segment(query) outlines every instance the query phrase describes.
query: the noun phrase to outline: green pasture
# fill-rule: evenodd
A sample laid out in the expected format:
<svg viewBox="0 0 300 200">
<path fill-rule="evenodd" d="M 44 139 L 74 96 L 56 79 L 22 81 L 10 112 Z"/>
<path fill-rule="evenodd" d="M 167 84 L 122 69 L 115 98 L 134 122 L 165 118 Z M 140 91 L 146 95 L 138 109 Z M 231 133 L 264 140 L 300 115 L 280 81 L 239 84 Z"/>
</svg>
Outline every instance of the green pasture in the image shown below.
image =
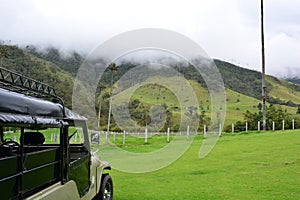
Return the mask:
<svg viewBox="0 0 300 200">
<path fill-rule="evenodd" d="M 113 177 L 115 190 L 115 199 L 125 200 L 140 199 L 192 199 L 300 199 L 300 130 L 293 131 L 259 132 L 240 133 L 235 135 L 229 134 L 223 134 L 209 155 L 202 159 L 198 159 L 198 155 L 203 139 L 203 135 L 198 135 L 188 150 L 178 160 L 166 167 L 160 170 L 148 173 L 135 174 L 122 172 L 113 169 L 110 173 Z M 150 136 L 148 144 L 144 144 L 143 137 L 128 137 L 125 146 L 121 141 L 121 135 L 118 135 L 115 142 L 119 147 L 129 151 L 138 152 L 147 152 L 150 150 L 156 150 L 167 144 L 164 135 Z M 111 136 L 109 141 L 113 142 L 113 137 Z"/>
<path fill-rule="evenodd" d="M 160 105 L 165 104 L 168 108 L 172 110 L 173 114 L 173 122 L 179 122 L 180 118 L 180 115 L 184 113 L 180 108 L 179 102 L 173 92 L 179 92 L 185 97 L 184 101 L 190 101 L 190 95 L 183 89 L 179 87 L 176 89 L 179 91 L 171 91 L 167 88 L 162 87 L 158 85 L 149 85 L 145 85 L 137 89 L 132 93 L 131 100 L 137 99 L 144 104 L 147 105 L 159 104 Z M 259 112 L 258 105 L 261 101 L 252 97 L 239 93 L 229 89 L 226 89 L 226 112 L 225 125 L 226 126 L 237 121 L 244 121 L 244 113 L 248 110 L 253 113 L 255 112 Z M 199 107 L 198 111 L 199 115 L 202 111 L 205 111 L 206 116 L 210 117 L 211 111 L 211 101 L 210 96 L 208 90 L 195 81 L 191 80 L 190 79 L 189 83 L 193 89 L 197 98 L 199 103 Z M 269 80 L 270 84 L 274 85 L 271 90 L 270 94 L 275 97 L 282 96 L 289 98 L 295 102 L 300 102 L 297 91 L 288 91 L 284 90 L 284 87 L 273 81 Z M 295 116 L 298 107 L 294 107 L 282 105 L 275 105 L 276 107 L 280 107 Z M 168 78 L 169 82 L 175 82 L 172 78 Z M 118 98 L 122 99 L 122 95 L 118 95 Z M 172 109 L 177 106 L 180 109 Z M 283 101 L 287 99 L 282 98 Z M 217 108 L 220 109 L 225 109 L 225 108 Z"/>
<path fill-rule="evenodd" d="M 273 96 L 274 98 L 278 98 L 285 101 L 289 101 L 290 100 L 295 103 L 298 104 L 300 103 L 300 92 L 294 88 L 294 84 L 292 83 L 286 82 L 279 80 L 275 79 L 272 77 L 267 77 L 267 79 L 268 83 L 272 85 L 270 92 L 269 90 L 269 95 Z"/>
</svg>

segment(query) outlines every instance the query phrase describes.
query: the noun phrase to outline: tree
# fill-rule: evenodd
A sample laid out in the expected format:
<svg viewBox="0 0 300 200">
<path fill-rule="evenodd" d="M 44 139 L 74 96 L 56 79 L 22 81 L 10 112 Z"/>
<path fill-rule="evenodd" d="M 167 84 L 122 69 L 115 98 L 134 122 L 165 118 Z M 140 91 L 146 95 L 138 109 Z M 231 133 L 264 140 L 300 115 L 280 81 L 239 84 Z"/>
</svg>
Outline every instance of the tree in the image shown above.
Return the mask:
<svg viewBox="0 0 300 200">
<path fill-rule="evenodd" d="M 259 110 L 262 110 L 262 103 L 259 103 L 257 107 L 258 107 Z"/>
<path fill-rule="evenodd" d="M 298 108 L 296 114 L 300 114 L 300 105 L 298 105 Z"/>
<path fill-rule="evenodd" d="M 291 116 L 288 112 L 283 110 L 281 107 L 277 108 L 275 106 L 271 105 L 270 105 L 267 110 L 266 127 L 267 130 L 271 130 L 272 128 L 273 120 L 275 123 L 276 129 L 281 129 L 282 124 L 282 120 L 285 120 L 287 126 L 291 121 Z M 262 117 L 262 112 L 260 111 L 257 113 L 251 113 L 248 109 L 246 113 L 244 113 L 245 121 L 247 121 L 249 126 L 250 131 L 251 130 L 253 130 L 257 129 L 257 125 L 258 121 L 261 121 L 262 123 L 263 115 Z"/>
</svg>

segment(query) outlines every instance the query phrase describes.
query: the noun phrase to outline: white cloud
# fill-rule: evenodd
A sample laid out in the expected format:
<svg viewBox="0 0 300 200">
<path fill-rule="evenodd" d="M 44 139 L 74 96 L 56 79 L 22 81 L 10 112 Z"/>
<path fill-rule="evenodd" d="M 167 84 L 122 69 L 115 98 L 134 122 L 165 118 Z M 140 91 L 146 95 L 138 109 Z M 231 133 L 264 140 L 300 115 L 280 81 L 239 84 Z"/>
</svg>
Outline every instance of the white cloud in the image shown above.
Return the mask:
<svg viewBox="0 0 300 200">
<path fill-rule="evenodd" d="M 139 28 L 164 28 L 179 32 L 198 42 L 207 52 L 210 56 L 230 60 L 252 69 L 260 70 L 260 1 L 246 0 L 212 0 L 208 1 L 200 0 L 183 1 L 159 0 L 146 1 L 132 0 L 125 1 L 121 0 L 102 1 L 96 0 L 88 0 L 84 1 L 76 0 L 30 0 L 26 1 L 18 0 L 0 0 L 0 40 L 10 40 L 14 43 L 27 44 L 51 45 L 66 49 L 73 49 L 81 51 L 90 51 L 102 42 L 117 34 Z M 294 70 L 300 69 L 300 60 L 297 56 L 299 51 L 298 45 L 300 41 L 300 12 L 298 12 L 300 1 L 296 0 L 265 0 L 265 11 L 267 72 L 271 74 L 283 74 L 288 75 L 288 71 L 282 69 L 288 67 Z"/>
<path fill-rule="evenodd" d="M 290 76 L 296 76 L 296 75 L 300 77 L 300 67 L 299 63 L 300 55 L 300 48 L 299 43 L 300 39 L 300 35 L 294 36 L 289 35 L 284 33 L 280 33 L 275 35 L 268 40 L 268 42 L 266 50 L 266 64 L 268 71 L 270 71 L 275 74 L 279 76 L 281 75 Z"/>
</svg>

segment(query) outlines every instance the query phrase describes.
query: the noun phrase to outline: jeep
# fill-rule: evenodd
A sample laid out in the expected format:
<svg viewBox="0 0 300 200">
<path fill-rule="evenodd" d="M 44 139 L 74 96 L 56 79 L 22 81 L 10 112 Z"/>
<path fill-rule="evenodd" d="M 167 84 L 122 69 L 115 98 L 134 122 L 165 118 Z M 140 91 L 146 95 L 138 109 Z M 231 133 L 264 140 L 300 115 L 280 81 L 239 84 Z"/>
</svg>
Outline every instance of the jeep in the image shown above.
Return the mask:
<svg viewBox="0 0 300 200">
<path fill-rule="evenodd" d="M 99 159 L 96 154 L 91 152 L 91 144 L 87 126 L 87 118 L 73 112 L 64 106 L 63 99 L 56 95 L 54 88 L 41 82 L 0 67 L 0 199 L 36 199 L 51 200 L 68 199 L 72 200 L 79 199 L 113 199 L 113 183 L 111 178 L 108 173 L 111 168 L 110 164 Z M 94 141 L 98 138 L 93 135 Z"/>
</svg>

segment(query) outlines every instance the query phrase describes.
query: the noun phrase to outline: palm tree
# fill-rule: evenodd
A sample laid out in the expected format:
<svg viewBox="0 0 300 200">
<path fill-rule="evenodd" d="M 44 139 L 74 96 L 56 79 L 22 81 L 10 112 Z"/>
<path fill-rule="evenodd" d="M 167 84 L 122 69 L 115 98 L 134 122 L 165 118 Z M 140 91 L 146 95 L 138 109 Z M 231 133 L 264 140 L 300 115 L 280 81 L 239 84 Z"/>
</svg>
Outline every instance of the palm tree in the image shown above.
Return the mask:
<svg viewBox="0 0 300 200">
<path fill-rule="evenodd" d="M 113 63 L 107 68 L 111 70 L 111 78 L 110 93 L 109 109 L 108 120 L 108 124 L 106 136 L 106 143 L 108 143 L 108 139 L 110 131 L 110 125 L 111 111 L 112 107 L 111 109 L 112 104 L 111 106 L 112 100 L 112 88 L 114 80 L 114 73 L 116 73 L 118 69 L 115 63 Z"/>
<path fill-rule="evenodd" d="M 263 118 L 263 129 L 265 132 L 266 128 L 266 91 L 265 74 L 265 57 L 264 40 L 264 11 L 263 13 L 264 8 L 263 4 L 263 0 L 261 0 L 261 35 L 262 55 L 262 100 Z"/>
<path fill-rule="evenodd" d="M 106 88 L 105 87 L 103 84 L 100 84 L 98 87 L 100 91 L 99 94 L 99 104 L 98 115 L 97 124 L 99 128 L 100 126 L 100 120 L 101 114 L 102 102 L 103 100 L 101 94 L 102 90 Z"/>
</svg>

